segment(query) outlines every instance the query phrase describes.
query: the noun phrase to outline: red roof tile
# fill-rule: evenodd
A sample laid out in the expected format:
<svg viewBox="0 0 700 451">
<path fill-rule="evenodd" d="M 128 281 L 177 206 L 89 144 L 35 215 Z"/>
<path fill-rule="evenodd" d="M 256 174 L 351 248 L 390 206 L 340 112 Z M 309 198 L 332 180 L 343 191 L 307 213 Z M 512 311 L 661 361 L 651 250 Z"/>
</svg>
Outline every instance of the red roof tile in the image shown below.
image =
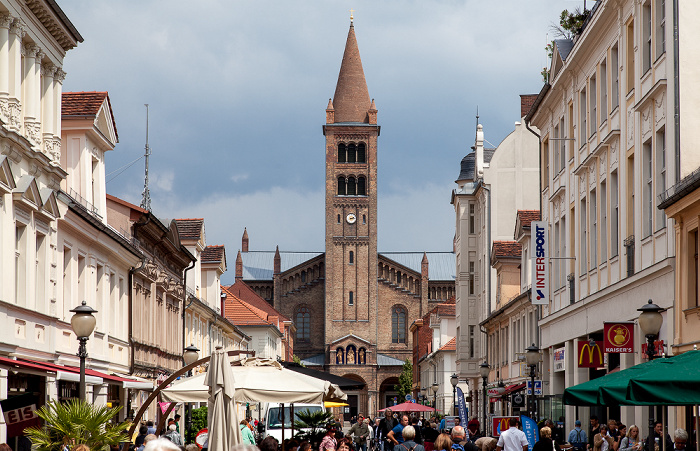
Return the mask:
<svg viewBox="0 0 700 451">
<path fill-rule="evenodd" d="M 62 96 L 61 113 L 63 118 L 76 117 L 83 117 L 87 116 L 92 117 L 96 116 L 100 109 L 106 98 L 109 109 L 109 113 L 118 141 L 118 135 L 110 100 L 107 92 L 96 92 L 63 92 Z"/>
<path fill-rule="evenodd" d="M 176 222 L 179 235 L 181 239 L 191 239 L 198 240 L 201 236 L 201 231 L 204 224 L 204 218 L 188 218 L 186 219 L 176 219 Z"/>
<path fill-rule="evenodd" d="M 529 228 L 532 221 L 540 221 L 540 210 L 518 210 L 517 215 L 522 227 L 525 228 Z"/>
<path fill-rule="evenodd" d="M 226 264 L 225 253 L 225 245 L 210 245 L 205 248 L 202 252 L 200 258 L 201 258 L 201 262 L 206 263 L 212 262 L 215 263 L 222 263 Z"/>
<path fill-rule="evenodd" d="M 444 345 L 438 350 L 442 351 L 456 351 L 456 337 L 454 337 L 451 339 Z"/>
<path fill-rule="evenodd" d="M 257 294 L 253 289 L 242 280 L 237 280 L 232 286 L 225 287 L 227 292 L 265 312 L 270 315 L 277 316 L 279 317 L 281 321 L 288 321 L 290 320 L 275 309 L 264 299 Z"/>
<path fill-rule="evenodd" d="M 496 258 L 520 258 L 522 250 L 521 244 L 516 241 L 493 241 L 492 255 Z"/>
</svg>

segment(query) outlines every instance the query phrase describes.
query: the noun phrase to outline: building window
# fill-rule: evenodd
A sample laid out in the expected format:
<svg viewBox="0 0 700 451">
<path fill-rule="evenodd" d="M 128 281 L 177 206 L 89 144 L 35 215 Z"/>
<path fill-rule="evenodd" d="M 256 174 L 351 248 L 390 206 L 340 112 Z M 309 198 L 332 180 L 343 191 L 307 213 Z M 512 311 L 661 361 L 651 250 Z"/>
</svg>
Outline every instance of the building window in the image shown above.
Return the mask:
<svg viewBox="0 0 700 451">
<path fill-rule="evenodd" d="M 555 272 L 554 276 L 555 284 L 555 289 L 559 288 L 560 279 L 561 261 L 559 252 L 560 250 L 560 223 L 558 220 L 554 225 L 554 257 L 555 255 L 554 268 Z"/>
<path fill-rule="evenodd" d="M 337 223 L 340 224 L 341 222 L 341 216 L 339 213 L 337 216 Z"/>
<path fill-rule="evenodd" d="M 356 195 L 357 193 L 357 188 L 356 179 L 352 176 L 347 179 L 347 187 L 346 194 L 352 196 Z"/>
<path fill-rule="evenodd" d="M 595 189 L 590 192 L 590 211 L 589 215 L 590 221 L 590 231 L 589 235 L 590 249 L 590 268 L 593 269 L 597 266 L 597 194 Z"/>
<path fill-rule="evenodd" d="M 619 106 L 619 57 L 618 46 L 616 43 L 611 50 L 611 110 L 613 110 Z"/>
<path fill-rule="evenodd" d="M 347 144 L 342 143 L 338 145 L 338 157 L 337 161 L 340 163 L 366 163 L 366 147 L 365 143 L 361 143 L 357 144 L 353 143 Z"/>
<path fill-rule="evenodd" d="M 337 195 L 346 195 L 347 193 L 347 186 L 345 177 L 341 176 L 339 178 L 338 176 L 337 191 Z"/>
<path fill-rule="evenodd" d="M 610 198 L 610 209 L 611 213 L 610 226 L 611 238 L 610 236 L 611 258 L 617 256 L 619 252 L 619 233 L 618 229 L 619 225 L 619 190 L 618 173 L 616 169 L 610 176 L 611 189 Z"/>
<path fill-rule="evenodd" d="M 581 274 L 587 273 L 587 222 L 586 199 L 582 199 L 580 203 L 580 270 Z"/>
<path fill-rule="evenodd" d="M 474 296 L 475 292 L 475 264 L 473 261 L 469 261 L 469 294 Z"/>
<path fill-rule="evenodd" d="M 606 60 L 602 60 L 600 67 L 600 80 L 599 84 L 600 98 L 600 104 L 599 108 L 600 112 L 600 122 L 601 124 L 607 120 L 608 93 L 607 92 L 607 64 Z"/>
<path fill-rule="evenodd" d="M 398 306 L 392 308 L 392 343 L 399 344 L 406 343 L 406 313 L 405 308 Z"/>
<path fill-rule="evenodd" d="M 627 25 L 626 42 L 626 60 L 625 71 L 627 74 L 626 84 L 627 82 L 627 93 L 631 92 L 634 88 L 635 84 L 635 68 L 634 50 L 635 46 L 634 39 L 634 21 L 632 21 Z"/>
<path fill-rule="evenodd" d="M 554 150 L 553 163 L 553 177 L 556 178 L 559 173 L 560 169 L 559 165 L 561 160 L 560 155 L 560 148 L 561 150 L 560 143 L 561 143 L 560 136 L 560 130 L 558 122 L 554 127 L 553 132 L 553 146 Z"/>
<path fill-rule="evenodd" d="M 475 222 L 475 204 L 473 203 L 469 203 L 469 233 L 474 235 L 476 227 Z"/>
<path fill-rule="evenodd" d="M 361 176 L 357 178 L 357 194 L 362 196 L 366 195 L 366 187 L 365 178 Z"/>
<path fill-rule="evenodd" d="M 28 236 L 27 226 L 21 223 L 17 222 L 16 227 L 15 256 L 15 303 L 18 305 L 25 305 L 27 288 L 26 284 L 27 270 L 27 234 Z"/>
<path fill-rule="evenodd" d="M 607 227 L 608 223 L 607 204 L 607 185 L 605 181 L 600 182 L 600 201 L 599 199 L 600 207 L 600 249 L 601 263 L 607 261 Z"/>
<path fill-rule="evenodd" d="M 661 129 L 656 135 L 656 193 L 657 199 L 665 192 L 666 182 L 666 144 L 665 129 Z M 665 227 L 666 217 L 664 210 L 656 208 L 656 230 L 659 230 Z"/>
<path fill-rule="evenodd" d="M 347 146 L 347 162 L 350 163 L 354 163 L 356 162 L 357 152 L 356 146 L 353 142 Z"/>
<path fill-rule="evenodd" d="M 587 114 L 586 109 L 586 92 L 585 88 L 580 91 L 579 97 L 579 143 L 582 148 L 586 141 L 587 122 L 586 118 Z"/>
<path fill-rule="evenodd" d="M 36 237 L 36 248 L 35 271 L 35 282 L 36 290 L 35 295 L 37 310 L 40 311 L 45 311 L 45 308 L 47 300 L 46 294 L 47 268 L 47 240 L 46 235 L 37 232 Z"/>
<path fill-rule="evenodd" d="M 566 245 L 566 218 L 562 217 L 560 220 L 560 243 L 561 247 L 560 256 L 565 257 L 567 256 Z M 560 274 L 560 281 L 559 286 L 562 287 L 565 285 L 566 276 L 567 260 L 562 259 L 560 262 L 561 267 Z"/>
<path fill-rule="evenodd" d="M 475 326 L 471 325 L 469 327 L 469 356 L 470 358 L 474 358 L 475 354 L 475 348 L 474 350 L 475 342 Z"/>
<path fill-rule="evenodd" d="M 357 147 L 357 162 L 360 163 L 365 163 L 366 161 L 366 147 L 364 143 L 359 143 Z"/>
<path fill-rule="evenodd" d="M 656 0 L 655 23 L 656 47 L 655 51 L 657 60 L 666 50 L 665 43 L 665 0 Z"/>
<path fill-rule="evenodd" d="M 349 251 L 349 264 L 353 264 L 354 262 L 354 253 L 353 251 Z"/>
<path fill-rule="evenodd" d="M 590 126 L 589 135 L 592 136 L 596 133 L 597 129 L 597 88 L 596 79 L 595 75 L 590 78 L 589 85 L 589 99 L 590 105 L 589 109 L 590 113 Z"/>
<path fill-rule="evenodd" d="M 338 160 L 336 160 L 340 163 L 345 163 L 347 158 L 347 148 L 345 144 L 342 143 L 338 145 Z"/>
<path fill-rule="evenodd" d="M 687 289 L 688 295 L 688 309 L 698 307 L 699 294 L 698 273 L 698 229 L 696 228 L 689 233 L 687 246 L 688 250 L 688 265 L 687 263 L 688 283 Z"/>
<path fill-rule="evenodd" d="M 647 1 L 642 8 L 642 55 L 643 59 L 642 63 L 643 67 L 643 73 L 645 73 L 651 68 L 652 56 L 652 21 L 650 1 Z"/>
<path fill-rule="evenodd" d="M 362 223 L 365 224 L 366 224 L 366 216 L 364 213 L 362 216 Z"/>
<path fill-rule="evenodd" d="M 544 189 L 548 187 L 549 183 L 549 171 L 550 167 L 549 156 L 549 140 L 545 138 L 542 142 L 542 168 L 543 168 L 541 177 L 542 183 L 542 188 Z"/>
<path fill-rule="evenodd" d="M 642 220 L 643 232 L 643 238 L 651 235 L 653 227 L 652 225 L 653 215 L 653 175 L 652 166 L 653 162 L 652 157 L 652 146 L 651 141 L 648 141 L 643 144 L 642 160 L 643 200 L 643 216 Z"/>
<path fill-rule="evenodd" d="M 354 295 L 353 291 L 349 291 L 348 301 L 348 305 L 352 306 L 353 304 L 354 306 Z"/>
</svg>

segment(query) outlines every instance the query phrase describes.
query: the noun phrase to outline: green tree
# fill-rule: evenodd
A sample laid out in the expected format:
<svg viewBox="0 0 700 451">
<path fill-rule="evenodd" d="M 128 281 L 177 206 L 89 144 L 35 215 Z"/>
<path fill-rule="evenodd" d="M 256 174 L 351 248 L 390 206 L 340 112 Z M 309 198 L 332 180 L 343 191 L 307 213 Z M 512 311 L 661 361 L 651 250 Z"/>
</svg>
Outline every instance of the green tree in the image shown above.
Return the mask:
<svg viewBox="0 0 700 451">
<path fill-rule="evenodd" d="M 306 365 L 304 365 L 299 357 L 295 354 L 294 355 L 293 353 L 292 358 L 293 363 L 295 363 L 301 366 L 302 367 L 306 367 Z"/>
<path fill-rule="evenodd" d="M 122 407 L 111 408 L 103 405 L 96 405 L 75 399 L 64 402 L 52 401 L 38 409 L 36 413 L 43 422 L 43 426 L 27 428 L 25 432 L 39 451 L 61 451 L 65 445 L 72 446 L 85 443 L 92 451 L 108 451 L 110 445 L 117 445 L 121 442 L 128 440 L 126 431 L 129 426 L 128 422 L 119 424 L 110 422 Z"/>
<path fill-rule="evenodd" d="M 195 438 L 199 431 L 208 427 L 207 418 L 207 412 L 208 408 L 206 406 L 198 408 L 191 410 L 191 420 L 190 427 L 186 430 L 185 437 L 185 443 L 194 443 Z"/>
<path fill-rule="evenodd" d="M 298 419 L 294 421 L 294 428 L 300 431 L 296 436 L 298 439 L 307 440 L 311 443 L 313 449 L 318 449 L 319 446 L 322 439 L 325 434 L 325 425 L 333 419 L 333 414 L 330 412 L 326 412 L 321 410 L 311 411 L 308 409 L 299 411 L 295 411 L 295 417 Z"/>
<path fill-rule="evenodd" d="M 406 395 L 412 393 L 413 377 L 413 366 L 410 360 L 407 358 L 403 365 L 401 373 L 399 377 L 399 384 L 394 386 L 394 389 L 398 392 L 400 399 L 404 399 Z"/>
</svg>

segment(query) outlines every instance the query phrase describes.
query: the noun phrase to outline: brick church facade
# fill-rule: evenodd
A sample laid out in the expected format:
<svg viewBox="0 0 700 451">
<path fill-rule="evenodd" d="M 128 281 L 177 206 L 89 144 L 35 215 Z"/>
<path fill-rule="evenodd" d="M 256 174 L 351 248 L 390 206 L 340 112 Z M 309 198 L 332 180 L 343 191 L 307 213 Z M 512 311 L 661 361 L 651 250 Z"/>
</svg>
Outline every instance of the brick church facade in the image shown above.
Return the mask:
<svg viewBox="0 0 700 451">
<path fill-rule="evenodd" d="M 380 127 L 377 122 L 377 109 L 368 92 L 354 29 L 351 22 L 334 97 L 328 103 L 323 131 L 325 138 L 325 252 L 254 251 L 249 249 L 248 231 L 244 231 L 241 248 L 236 258 L 236 280 L 244 282 L 283 315 L 292 319 L 296 327 L 294 351 L 306 365 L 366 383 L 362 391 L 349 393 L 350 414 L 375 414 L 377 410 L 394 404 L 395 390 L 404 360 L 412 358 L 413 342 L 408 326 L 436 305 L 455 296 L 455 255 L 451 252 L 378 252 L 377 237 L 377 161 Z"/>
</svg>

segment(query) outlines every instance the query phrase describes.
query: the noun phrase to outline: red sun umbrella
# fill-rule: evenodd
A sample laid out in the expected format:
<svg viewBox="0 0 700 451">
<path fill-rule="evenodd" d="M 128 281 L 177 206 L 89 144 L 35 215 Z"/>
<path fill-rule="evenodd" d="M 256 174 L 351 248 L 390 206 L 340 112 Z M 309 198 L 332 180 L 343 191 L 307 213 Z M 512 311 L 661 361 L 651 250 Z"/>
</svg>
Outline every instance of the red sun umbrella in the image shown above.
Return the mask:
<svg viewBox="0 0 700 451">
<path fill-rule="evenodd" d="M 400 404 L 388 407 L 390 409 L 394 412 L 421 412 L 434 411 L 435 409 L 431 407 L 422 405 L 417 403 L 405 402 Z M 381 412 L 387 409 L 381 409 L 380 412 Z"/>
</svg>

